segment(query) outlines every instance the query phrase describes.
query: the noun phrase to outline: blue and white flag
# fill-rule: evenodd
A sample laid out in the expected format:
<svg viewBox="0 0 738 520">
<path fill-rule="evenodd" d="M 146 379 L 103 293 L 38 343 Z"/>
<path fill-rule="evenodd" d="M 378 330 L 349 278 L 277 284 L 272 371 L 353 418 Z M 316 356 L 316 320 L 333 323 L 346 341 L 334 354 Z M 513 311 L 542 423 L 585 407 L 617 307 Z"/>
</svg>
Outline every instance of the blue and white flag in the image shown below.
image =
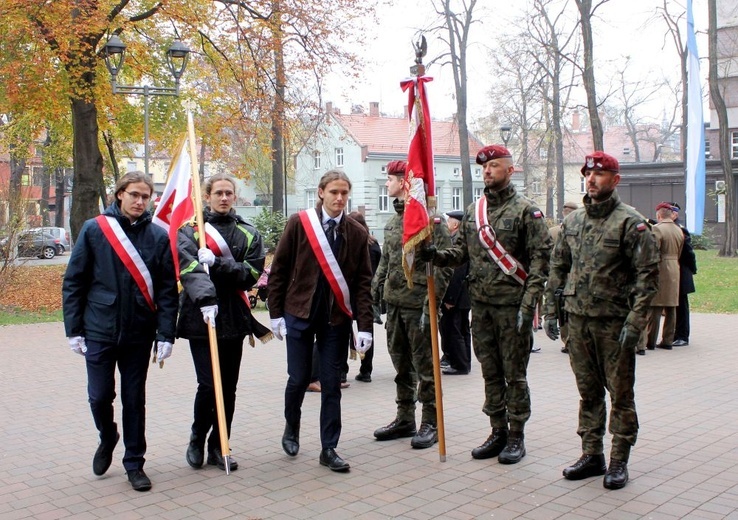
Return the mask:
<svg viewBox="0 0 738 520">
<path fill-rule="evenodd" d="M 687 0 L 687 48 L 688 56 L 687 60 L 688 76 L 687 107 L 688 105 L 687 122 L 686 171 L 686 206 L 687 228 L 692 234 L 701 235 L 703 230 L 705 195 L 705 142 L 703 112 L 703 103 L 698 52 L 696 43 L 694 22 L 692 6 L 692 0 Z"/>
</svg>

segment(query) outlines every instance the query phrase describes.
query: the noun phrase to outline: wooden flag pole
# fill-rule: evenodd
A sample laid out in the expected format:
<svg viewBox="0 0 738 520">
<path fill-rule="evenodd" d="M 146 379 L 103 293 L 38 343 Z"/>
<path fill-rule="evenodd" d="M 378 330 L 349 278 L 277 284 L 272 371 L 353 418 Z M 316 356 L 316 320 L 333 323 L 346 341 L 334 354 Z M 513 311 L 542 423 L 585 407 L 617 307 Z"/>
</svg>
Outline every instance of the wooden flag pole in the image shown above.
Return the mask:
<svg viewBox="0 0 738 520">
<path fill-rule="evenodd" d="M 435 293 L 434 267 L 432 262 L 426 262 L 426 271 L 428 294 L 431 342 L 436 410 L 439 457 L 441 463 L 446 461 L 445 425 L 444 419 L 443 398 L 438 339 L 438 320 L 437 301 Z M 414 45 L 416 57 L 415 64 L 411 69 L 411 74 L 419 78 L 425 74 L 425 67 L 421 61 L 427 51 L 427 43 L 425 37 L 421 36 L 419 41 Z M 431 234 L 426 238 L 426 244 L 432 244 L 434 235 L 434 221 L 433 217 L 436 207 L 436 198 L 434 193 L 430 194 L 426 192 L 426 205 L 430 219 Z M 427 175 L 434 175 L 432 169 Z M 432 142 L 426 145 L 431 146 Z"/>
<path fill-rule="evenodd" d="M 223 457 L 226 475 L 230 474 L 230 452 L 222 386 L 216 330 L 213 324 L 208 322 L 208 331 L 213 379 L 215 393 L 217 417 L 220 439 L 221 453 Z M 199 233 L 199 248 L 206 248 L 206 240 L 199 175 L 198 170 L 195 132 L 192 114 L 189 110 L 187 114 L 188 124 L 188 135 L 192 180 L 192 187 L 194 202 L 196 223 Z M 208 264 L 203 264 L 203 268 L 209 275 L 209 268 Z"/>
</svg>

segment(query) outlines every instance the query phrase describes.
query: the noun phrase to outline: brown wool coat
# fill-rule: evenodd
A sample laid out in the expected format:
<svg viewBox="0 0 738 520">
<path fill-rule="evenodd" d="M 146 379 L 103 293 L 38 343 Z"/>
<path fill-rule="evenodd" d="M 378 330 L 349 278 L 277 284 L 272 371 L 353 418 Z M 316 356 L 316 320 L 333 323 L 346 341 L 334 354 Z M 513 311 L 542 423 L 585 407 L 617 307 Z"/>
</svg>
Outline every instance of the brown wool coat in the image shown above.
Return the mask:
<svg viewBox="0 0 738 520">
<path fill-rule="evenodd" d="M 679 258 L 684 240 L 684 236 L 680 227 L 672 222 L 665 221 L 657 224 L 653 227 L 653 233 L 659 249 L 661 259 L 659 265 L 659 289 L 650 306 L 677 307 L 679 302 L 679 289 L 680 273 Z"/>
</svg>

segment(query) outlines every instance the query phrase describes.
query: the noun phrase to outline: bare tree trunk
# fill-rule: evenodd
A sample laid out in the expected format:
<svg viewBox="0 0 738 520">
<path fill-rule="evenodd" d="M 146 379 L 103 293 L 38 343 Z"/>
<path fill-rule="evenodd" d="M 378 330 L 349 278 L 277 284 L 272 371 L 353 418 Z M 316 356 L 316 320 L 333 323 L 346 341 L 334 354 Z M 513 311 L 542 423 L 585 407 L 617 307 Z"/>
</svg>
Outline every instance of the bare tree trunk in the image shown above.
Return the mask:
<svg viewBox="0 0 738 520">
<path fill-rule="evenodd" d="M 271 133 L 272 137 L 272 211 L 286 214 L 286 207 L 284 207 L 284 192 L 286 188 L 283 181 L 284 167 L 284 139 L 286 82 L 284 60 L 284 51 L 282 38 L 281 15 L 281 5 L 280 0 L 274 0 L 273 7 L 275 25 L 272 36 L 274 40 L 275 82 L 274 104 L 273 104 Z"/>
<path fill-rule="evenodd" d="M 67 227 L 64 225 L 65 219 L 65 190 L 66 188 L 64 180 L 64 168 L 58 167 L 54 169 L 55 179 L 55 205 L 56 206 L 54 227 Z"/>
<path fill-rule="evenodd" d="M 19 226 L 25 225 L 25 209 L 24 204 L 27 198 L 22 195 L 22 178 L 26 169 L 26 162 L 25 158 L 19 158 L 13 151 L 14 146 L 11 146 L 10 153 L 10 168 L 9 197 L 9 214 L 10 222 L 14 224 L 12 229 L 19 229 Z"/>
<path fill-rule="evenodd" d="M 73 99 L 71 103 L 72 107 L 74 177 L 72 192 L 73 202 L 70 213 L 70 226 L 73 241 L 76 241 L 84 221 L 99 214 L 99 208 L 100 192 L 103 185 L 102 173 L 103 161 L 98 142 L 97 108 L 94 102 L 81 99 Z"/>
<path fill-rule="evenodd" d="M 593 13 L 592 4 L 592 0 L 575 0 L 580 13 L 580 23 L 582 32 L 583 44 L 583 53 L 584 67 L 582 73 L 583 82 L 586 93 L 591 130 L 593 138 L 593 144 L 596 150 L 603 150 L 604 146 L 603 132 L 603 128 L 599 114 L 594 72 L 593 39 L 591 21 Z M 605 2 L 606 0 L 599 2 L 598 6 Z"/>
<path fill-rule="evenodd" d="M 735 257 L 738 249 L 738 235 L 736 227 L 735 186 L 731 161 L 730 132 L 726 104 L 719 84 L 718 65 L 717 17 L 716 0 L 708 0 L 708 14 L 709 18 L 708 29 L 709 53 L 709 83 L 710 95 L 718 118 L 719 128 L 719 140 L 720 160 L 724 177 L 726 190 L 725 205 L 726 225 L 724 242 L 718 256 Z"/>
</svg>

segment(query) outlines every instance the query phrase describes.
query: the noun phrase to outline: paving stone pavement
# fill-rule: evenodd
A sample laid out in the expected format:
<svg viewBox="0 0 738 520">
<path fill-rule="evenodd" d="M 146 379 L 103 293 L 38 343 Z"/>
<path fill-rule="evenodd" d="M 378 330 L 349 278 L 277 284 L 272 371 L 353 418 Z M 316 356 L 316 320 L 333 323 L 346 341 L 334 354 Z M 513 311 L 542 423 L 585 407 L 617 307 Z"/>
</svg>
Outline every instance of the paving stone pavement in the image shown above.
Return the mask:
<svg viewBox="0 0 738 520">
<path fill-rule="evenodd" d="M 564 481 L 560 471 L 581 455 L 576 429 L 578 398 L 567 356 L 539 330 L 535 340 L 543 351 L 532 355 L 529 370 L 533 414 L 526 430 L 527 455 L 518 465 L 502 466 L 495 460 L 477 461 L 468 452 L 488 437 L 490 424 L 481 411 L 483 382 L 476 363 L 470 375 L 443 377 L 447 459 L 440 463 L 438 449 L 412 450 L 407 439 L 377 442 L 371 432 L 394 419 L 394 377 L 383 330 L 378 327 L 373 383 L 354 382 L 358 361 L 350 363 L 351 387 L 343 392 L 343 433 L 337 450 L 353 467 L 348 474 L 333 473 L 319 465 L 319 394 L 306 394 L 299 456 L 290 459 L 281 451 L 282 415 L 286 365 L 282 341 L 245 349 L 231 445 L 240 468 L 228 476 L 213 466 L 193 471 L 184 460 L 196 383 L 187 341 L 178 341 L 163 369 L 151 366 L 147 396 L 147 472 L 154 486 L 147 494 L 131 490 L 121 464 L 122 442 L 118 445 L 110 471 L 98 478 L 90 470 L 97 437 L 86 400 L 86 375 L 83 359 L 69 351 L 61 323 L 0 327 L 0 519 L 237 519 L 472 519 L 552 519 L 557 518 L 608 519 L 738 519 L 738 348 L 738 316 L 694 314 L 692 343 L 689 347 L 651 351 L 638 359 L 636 398 L 641 426 L 629 467 L 631 481 L 623 490 L 606 491 L 600 477 L 576 482 Z"/>
</svg>

